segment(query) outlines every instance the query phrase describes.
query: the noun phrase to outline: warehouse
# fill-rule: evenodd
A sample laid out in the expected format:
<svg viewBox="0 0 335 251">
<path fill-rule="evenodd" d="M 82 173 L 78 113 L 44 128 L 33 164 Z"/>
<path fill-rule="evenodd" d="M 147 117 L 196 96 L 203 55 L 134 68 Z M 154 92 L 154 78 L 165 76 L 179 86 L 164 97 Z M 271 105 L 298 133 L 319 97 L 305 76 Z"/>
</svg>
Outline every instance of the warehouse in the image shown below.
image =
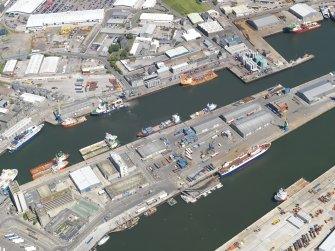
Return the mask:
<svg viewBox="0 0 335 251">
<path fill-rule="evenodd" d="M 317 250 L 320 251 L 334 251 L 335 249 L 335 231 L 333 230 L 325 239 L 318 248 Z"/>
<path fill-rule="evenodd" d="M 161 141 L 152 141 L 154 142 L 150 142 L 144 145 L 139 146 L 136 150 L 143 160 L 145 160 L 158 155 L 163 152 L 166 151 L 166 147 L 164 143 Z"/>
<path fill-rule="evenodd" d="M 226 15 L 232 14 L 232 7 L 228 5 L 224 6 L 222 6 L 221 5 L 220 10 Z"/>
<path fill-rule="evenodd" d="M 111 14 L 111 18 L 116 19 L 125 19 L 132 13 L 128 12 L 118 11 L 113 11 Z"/>
<path fill-rule="evenodd" d="M 214 35 L 222 31 L 223 31 L 223 27 L 216 21 L 209 21 L 211 22 L 207 22 L 199 24 L 198 25 L 198 29 L 202 31 L 206 36 Z"/>
<path fill-rule="evenodd" d="M 315 17 L 318 13 L 317 11 L 308 5 L 304 3 L 298 3 L 289 8 L 289 12 L 290 12 L 298 18 L 304 20 L 306 20 Z"/>
<path fill-rule="evenodd" d="M 147 0 L 143 3 L 142 8 L 142 9 L 146 9 L 153 8 L 156 4 L 156 0 Z"/>
<path fill-rule="evenodd" d="M 37 95 L 29 93 L 24 93 L 19 97 L 23 99 L 23 101 L 30 103 L 34 103 L 38 102 L 40 103 L 44 101 L 45 101 L 46 98 L 42 96 Z"/>
<path fill-rule="evenodd" d="M 101 184 L 100 180 L 98 178 L 93 171 L 90 166 L 86 166 L 70 173 L 70 176 L 73 182 L 76 186 L 79 191 L 82 192 L 87 192 L 95 188 Z"/>
<path fill-rule="evenodd" d="M 81 24 L 89 25 L 93 25 L 100 22 L 104 19 L 104 9 L 97 9 L 95 10 L 75 11 L 61 12 L 57 13 L 41 14 L 31 15 L 28 19 L 26 26 L 26 29 L 31 30 L 39 30 L 51 26 L 51 27 L 56 26 L 62 26 L 70 24 L 76 25 Z"/>
<path fill-rule="evenodd" d="M 259 130 L 260 130 L 269 125 L 273 122 L 273 118 L 271 114 L 269 112 L 265 111 L 261 111 L 251 115 L 243 118 L 231 124 L 231 127 L 239 134 L 243 137 L 246 137 Z"/>
<path fill-rule="evenodd" d="M 184 72 L 190 70 L 191 66 L 186 62 L 183 62 L 183 63 L 176 65 L 172 66 L 171 68 L 173 73 L 175 74 L 179 74 Z"/>
<path fill-rule="evenodd" d="M 152 37 L 156 28 L 156 25 L 154 24 L 145 24 L 142 28 L 140 32 L 140 36 L 143 37 L 147 37 L 145 38 Z"/>
<path fill-rule="evenodd" d="M 257 103 L 252 103 L 254 104 L 249 104 L 242 106 L 239 107 L 225 113 L 221 115 L 225 122 L 230 123 L 236 120 L 247 116 L 257 112 L 261 111 L 262 109 L 261 105 Z"/>
<path fill-rule="evenodd" d="M 113 165 L 109 159 L 107 159 L 102 161 L 98 163 L 97 164 L 97 165 L 100 171 L 106 180 L 110 181 L 114 179 L 119 177 L 119 173 L 118 171 Z"/>
<path fill-rule="evenodd" d="M 186 54 L 190 52 L 183 46 L 178 46 L 180 47 L 177 47 L 173 49 L 165 51 L 165 53 L 170 59 L 178 57 Z"/>
<path fill-rule="evenodd" d="M 6 139 L 10 139 L 12 137 L 16 135 L 28 127 L 28 126 L 31 122 L 32 119 L 29 117 L 30 118 L 25 118 L 21 120 L 11 127 L 9 128 L 4 132 L 3 131 L 2 137 Z"/>
<path fill-rule="evenodd" d="M 6 14 L 10 15 L 17 14 L 30 14 L 34 12 L 37 8 L 43 4 L 47 0 L 17 0 L 6 12 Z"/>
<path fill-rule="evenodd" d="M 306 102 L 310 104 L 315 102 L 321 99 L 321 98 L 334 91 L 334 85 L 331 83 L 327 81 L 322 81 L 302 89 L 297 92 L 296 95 L 298 96 Z"/>
<path fill-rule="evenodd" d="M 190 41 L 196 39 L 201 38 L 201 34 L 194 29 L 190 29 L 182 35 L 182 38 L 186 41 Z"/>
<path fill-rule="evenodd" d="M 241 17 L 251 15 L 253 12 L 253 10 L 249 8 L 245 5 L 237 5 L 239 6 L 232 7 L 232 13 L 237 17 Z"/>
<path fill-rule="evenodd" d="M 120 174 L 120 177 L 123 177 L 128 175 L 129 171 L 128 166 L 125 162 L 121 157 L 119 154 L 112 152 L 111 154 L 110 152 L 111 161 L 116 168 Z"/>
<path fill-rule="evenodd" d="M 191 13 L 187 15 L 187 16 L 192 24 L 195 24 L 204 22 L 204 20 L 202 18 L 199 13 Z"/>
<path fill-rule="evenodd" d="M 116 0 L 113 5 L 115 7 L 123 7 L 134 8 L 139 6 L 135 6 L 138 4 L 139 0 Z"/>
<path fill-rule="evenodd" d="M 264 16 L 263 16 L 247 20 L 247 23 L 255 29 L 257 30 L 266 29 L 264 28 L 269 28 L 279 23 L 279 19 L 276 16 L 272 15 L 266 15 Z"/>
<path fill-rule="evenodd" d="M 192 126 L 192 130 L 199 136 L 199 135 L 214 129 L 217 128 L 224 126 L 224 123 L 222 119 L 218 117 L 211 119 L 200 123 Z"/>
<path fill-rule="evenodd" d="M 5 65 L 3 69 L 3 72 L 2 73 L 6 75 L 13 75 L 15 70 L 16 65 L 18 61 L 16 60 L 8 60 Z"/>
<path fill-rule="evenodd" d="M 173 20 L 173 15 L 160 13 L 142 13 L 140 16 L 140 21 L 142 22 L 146 22 L 153 23 L 151 22 L 160 23 L 171 23 Z"/>
<path fill-rule="evenodd" d="M 40 74 L 53 74 L 57 72 L 58 65 L 60 60 L 60 57 L 45 57 L 43 61 L 39 71 Z"/>
<path fill-rule="evenodd" d="M 38 74 L 43 60 L 44 59 L 44 55 L 40 54 L 33 54 L 30 59 L 27 67 L 25 73 L 25 75 L 36 74 Z"/>
</svg>

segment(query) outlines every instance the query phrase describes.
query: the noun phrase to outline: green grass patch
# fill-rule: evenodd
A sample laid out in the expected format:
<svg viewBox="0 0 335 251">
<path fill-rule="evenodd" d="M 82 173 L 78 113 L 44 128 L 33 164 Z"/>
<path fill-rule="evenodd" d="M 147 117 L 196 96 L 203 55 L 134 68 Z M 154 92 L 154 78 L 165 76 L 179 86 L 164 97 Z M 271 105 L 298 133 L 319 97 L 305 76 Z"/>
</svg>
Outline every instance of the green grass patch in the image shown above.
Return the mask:
<svg viewBox="0 0 335 251">
<path fill-rule="evenodd" d="M 4 73 L 3 72 L 3 70 L 5 66 L 5 64 L 1 64 L 0 62 L 0 74 Z"/>
<path fill-rule="evenodd" d="M 183 15 L 195 12 L 204 12 L 208 10 L 208 6 L 205 4 L 201 4 L 197 3 L 197 0 L 163 0 L 163 2 L 170 6 L 173 9 L 179 13 Z"/>
</svg>

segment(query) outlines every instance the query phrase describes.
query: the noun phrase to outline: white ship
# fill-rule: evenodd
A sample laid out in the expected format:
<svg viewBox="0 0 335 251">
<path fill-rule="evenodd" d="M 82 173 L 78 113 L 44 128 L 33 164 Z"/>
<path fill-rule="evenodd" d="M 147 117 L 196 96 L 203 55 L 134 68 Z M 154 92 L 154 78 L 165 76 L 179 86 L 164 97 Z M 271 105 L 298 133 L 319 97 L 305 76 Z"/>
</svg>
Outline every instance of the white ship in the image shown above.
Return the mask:
<svg viewBox="0 0 335 251">
<path fill-rule="evenodd" d="M 217 105 L 213 103 L 210 104 L 209 102 L 206 107 L 200 111 L 198 112 L 196 112 L 190 115 L 191 119 L 201 116 L 202 116 L 216 109 L 217 107 Z"/>
<path fill-rule="evenodd" d="M 108 241 L 110 237 L 107 235 L 106 235 L 98 242 L 98 246 L 102 246 L 104 244 Z"/>
<path fill-rule="evenodd" d="M 275 194 L 274 199 L 279 202 L 285 201 L 286 200 L 288 195 L 286 190 L 282 188 L 280 188 L 278 192 Z"/>
<path fill-rule="evenodd" d="M 117 148 L 115 147 L 119 146 L 120 142 L 116 139 L 119 138 L 115 135 L 109 134 L 111 133 L 106 133 L 105 140 L 105 141 L 109 146 L 112 149 Z"/>
<path fill-rule="evenodd" d="M 16 177 L 18 173 L 18 170 L 16 169 L 3 169 L 0 178 L 0 189 L 4 190 L 8 188 L 10 182 L 14 180 Z"/>
</svg>

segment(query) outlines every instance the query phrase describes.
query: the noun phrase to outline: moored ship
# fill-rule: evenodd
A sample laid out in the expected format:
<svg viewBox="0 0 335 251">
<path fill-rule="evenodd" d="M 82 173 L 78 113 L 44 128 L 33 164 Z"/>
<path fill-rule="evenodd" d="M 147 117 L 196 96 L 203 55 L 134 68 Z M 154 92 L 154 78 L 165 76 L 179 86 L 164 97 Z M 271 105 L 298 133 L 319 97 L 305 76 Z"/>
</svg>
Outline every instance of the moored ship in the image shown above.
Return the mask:
<svg viewBox="0 0 335 251">
<path fill-rule="evenodd" d="M 201 116 L 202 116 L 216 109 L 217 107 L 217 105 L 213 103 L 209 104 L 207 104 L 207 106 L 205 108 L 198 112 L 194 113 L 190 115 L 191 119 Z"/>
<path fill-rule="evenodd" d="M 326 6 L 320 6 L 319 9 L 320 7 L 320 11 L 324 19 L 329 19 L 330 17 L 329 12 L 329 8 Z"/>
<path fill-rule="evenodd" d="M 278 192 L 274 195 L 274 199 L 278 202 L 281 202 L 286 200 L 288 195 L 288 194 L 286 190 L 282 188 L 280 188 Z"/>
<path fill-rule="evenodd" d="M 13 181 L 16 177 L 18 173 L 18 170 L 16 169 L 3 169 L 0 178 L 0 189 L 3 190 L 7 189 L 11 181 Z"/>
<path fill-rule="evenodd" d="M 161 122 L 160 124 L 153 127 L 148 127 L 141 130 L 137 135 L 137 137 L 145 137 L 157 132 L 175 125 L 180 123 L 181 121 L 180 117 L 178 114 L 174 114 L 171 119 Z"/>
<path fill-rule="evenodd" d="M 211 80 L 219 76 L 213 71 L 207 71 L 209 72 L 205 72 L 192 76 L 188 74 L 182 74 L 180 75 L 181 81 L 181 85 L 197 85 Z"/>
<path fill-rule="evenodd" d="M 61 151 L 59 151 L 53 159 L 47 162 L 30 169 L 29 171 L 31 174 L 33 179 L 36 178 L 40 176 L 39 173 L 49 172 L 50 174 L 52 166 L 58 161 L 64 161 L 68 159 L 70 155 L 71 154 L 65 153 L 64 153 Z"/>
<path fill-rule="evenodd" d="M 218 172 L 221 178 L 222 177 L 223 177 L 233 172 L 234 172 L 243 167 L 250 162 L 263 154 L 270 148 L 271 144 L 272 143 L 265 143 L 265 144 L 253 146 L 247 152 L 243 153 L 233 160 L 229 162 L 225 162 L 219 170 Z"/>
<path fill-rule="evenodd" d="M 334 21 L 335 21 L 335 7 L 333 6 L 329 6 L 328 8 L 328 12 L 331 20 Z"/>
<path fill-rule="evenodd" d="M 124 109 L 128 107 L 123 101 L 123 100 L 119 98 L 120 99 L 115 100 L 110 103 L 107 101 L 105 101 L 101 100 L 99 106 L 92 112 L 91 113 L 92 116 L 106 115 L 116 111 Z"/>
<path fill-rule="evenodd" d="M 291 33 L 301 33 L 317 29 L 321 27 L 321 25 L 316 22 L 305 22 L 302 24 L 293 24 L 285 28 L 285 31 Z"/>
<path fill-rule="evenodd" d="M 83 117 L 73 118 L 72 117 L 64 119 L 61 124 L 64 127 L 71 127 L 84 122 L 88 120 L 86 118 L 85 116 L 81 116 Z"/>
<path fill-rule="evenodd" d="M 17 136 L 14 139 L 11 143 L 11 145 L 7 148 L 10 153 L 14 152 L 18 150 L 30 141 L 35 136 L 39 133 L 44 126 L 44 124 L 41 124 L 37 126 L 33 126 L 22 132 Z"/>
<path fill-rule="evenodd" d="M 106 235 L 98 242 L 98 246 L 102 246 L 104 244 L 108 241 L 110 237 L 107 235 Z"/>
</svg>

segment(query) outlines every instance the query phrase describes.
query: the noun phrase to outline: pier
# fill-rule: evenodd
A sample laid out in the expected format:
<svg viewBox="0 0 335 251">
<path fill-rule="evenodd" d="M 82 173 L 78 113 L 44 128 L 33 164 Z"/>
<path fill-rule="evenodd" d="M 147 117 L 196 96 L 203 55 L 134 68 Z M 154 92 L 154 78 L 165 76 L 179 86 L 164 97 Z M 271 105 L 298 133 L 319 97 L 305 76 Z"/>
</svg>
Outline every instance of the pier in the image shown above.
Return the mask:
<svg viewBox="0 0 335 251">
<path fill-rule="evenodd" d="M 305 180 L 300 180 L 288 188 L 289 194 L 287 200 L 282 203 L 255 222 L 221 246 L 215 251 L 223 251 L 236 249 L 247 250 L 285 250 L 294 249 L 295 243 L 299 240 L 303 243 L 308 250 L 315 250 L 333 230 L 335 226 L 334 216 L 335 216 L 334 204 L 335 178 L 335 166 L 334 166 L 309 184 Z M 302 225 L 296 226 L 289 222 L 292 216 L 296 218 L 298 212 L 304 212 L 310 217 L 310 221 L 306 220 Z M 301 240 L 302 236 L 307 234 L 309 238 L 305 237 Z"/>
</svg>

